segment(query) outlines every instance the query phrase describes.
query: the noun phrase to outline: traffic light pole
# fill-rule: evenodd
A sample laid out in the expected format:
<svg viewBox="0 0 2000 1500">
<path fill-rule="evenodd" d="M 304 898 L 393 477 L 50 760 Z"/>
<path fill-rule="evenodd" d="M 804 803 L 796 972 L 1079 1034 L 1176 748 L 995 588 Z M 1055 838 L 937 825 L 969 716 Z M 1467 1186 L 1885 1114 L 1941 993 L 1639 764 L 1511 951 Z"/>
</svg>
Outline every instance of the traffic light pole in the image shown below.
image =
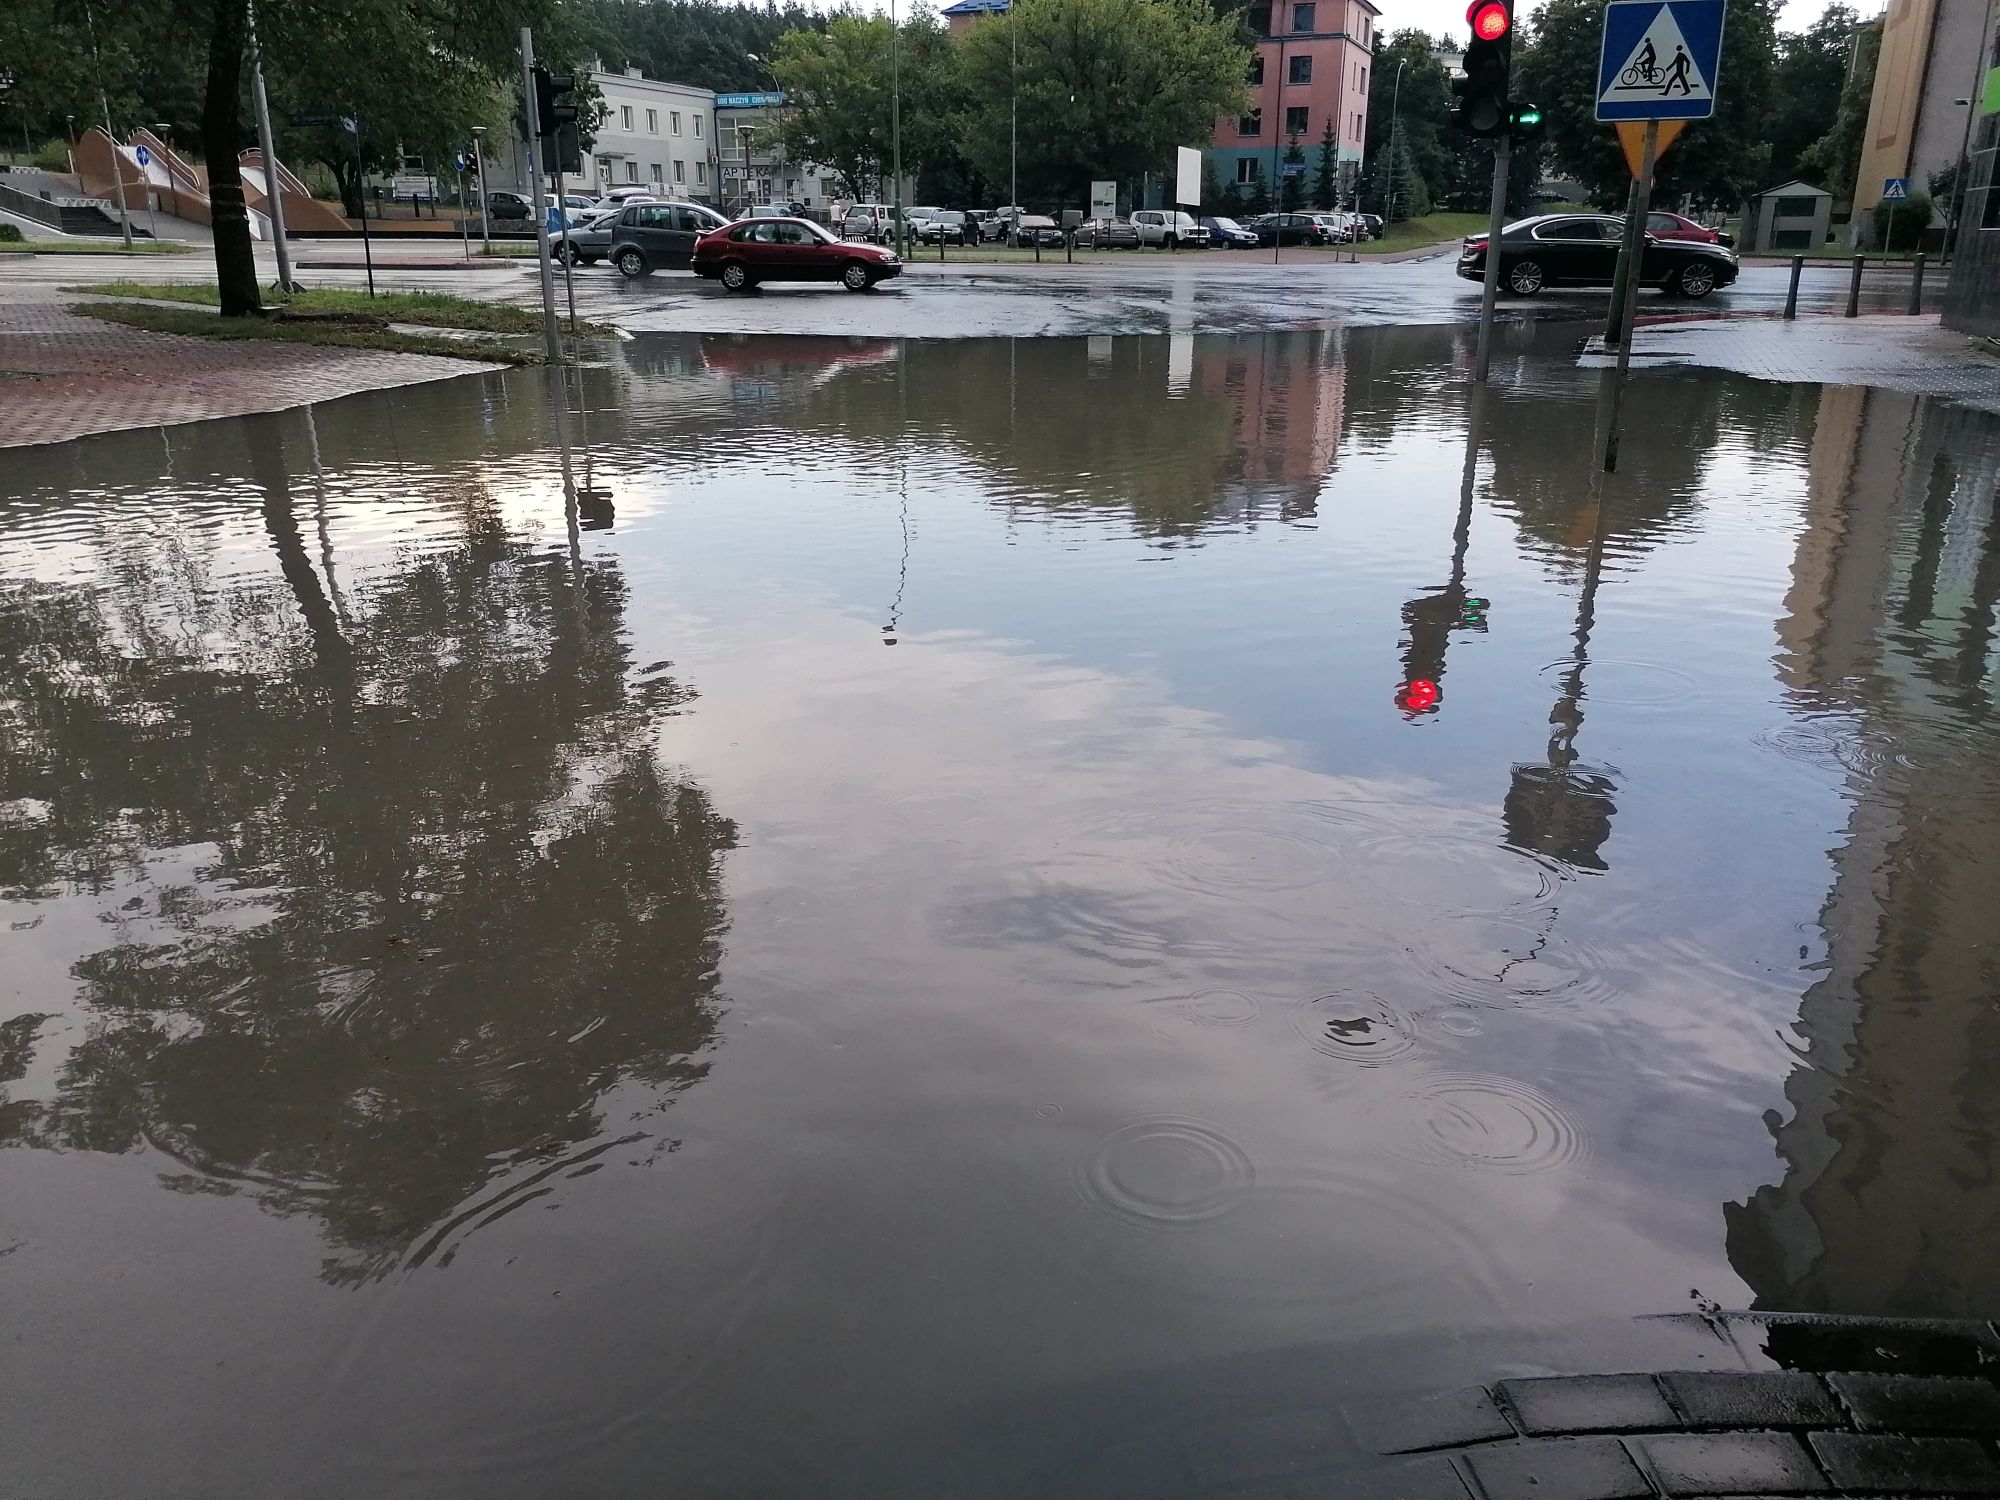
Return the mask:
<svg viewBox="0 0 2000 1500">
<path fill-rule="evenodd" d="M 523 71 L 523 117 L 528 139 L 529 164 L 537 228 L 538 257 L 542 298 L 545 351 L 550 363 L 559 363 L 562 355 L 556 310 L 547 209 L 540 156 L 539 116 L 535 75 L 532 28 L 524 26 L 521 30 L 521 51 Z"/>
<path fill-rule="evenodd" d="M 1499 282 L 1501 238 L 1504 225 L 1511 153 L 1510 133 L 1504 129 L 1495 139 L 1495 156 L 1475 364 L 1475 380 L 1482 384 L 1488 379 L 1493 327 Z"/>
</svg>

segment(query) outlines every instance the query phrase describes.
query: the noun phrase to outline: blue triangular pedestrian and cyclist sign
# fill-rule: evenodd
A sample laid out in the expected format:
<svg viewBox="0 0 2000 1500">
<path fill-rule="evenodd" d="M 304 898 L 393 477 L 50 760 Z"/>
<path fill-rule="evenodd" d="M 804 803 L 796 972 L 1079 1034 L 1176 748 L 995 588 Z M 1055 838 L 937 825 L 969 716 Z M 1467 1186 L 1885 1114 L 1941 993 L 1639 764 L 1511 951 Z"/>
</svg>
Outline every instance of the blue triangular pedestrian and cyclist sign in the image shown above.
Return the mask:
<svg viewBox="0 0 2000 1500">
<path fill-rule="evenodd" d="M 1899 177 L 1886 179 L 1881 196 L 1883 201 L 1902 201 L 1908 199 L 1910 188 L 1910 179 Z"/>
<path fill-rule="evenodd" d="M 1597 88 L 1596 119 L 1604 122 L 1706 119 L 1715 111 L 1726 0 L 1612 0 L 1607 4 Z"/>
</svg>

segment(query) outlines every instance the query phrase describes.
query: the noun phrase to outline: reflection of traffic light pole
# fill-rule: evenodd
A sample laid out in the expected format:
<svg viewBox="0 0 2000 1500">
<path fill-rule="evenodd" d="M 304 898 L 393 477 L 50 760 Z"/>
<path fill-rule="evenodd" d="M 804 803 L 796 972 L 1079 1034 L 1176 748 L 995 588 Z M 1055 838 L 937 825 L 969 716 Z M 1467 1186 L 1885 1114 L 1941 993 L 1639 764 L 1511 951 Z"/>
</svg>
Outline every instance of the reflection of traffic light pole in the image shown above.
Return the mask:
<svg viewBox="0 0 2000 1500">
<path fill-rule="evenodd" d="M 1439 710 L 1450 634 L 1453 628 L 1486 631 L 1488 600 L 1467 593 L 1464 583 L 1471 521 L 1483 392 L 1474 386 L 1469 407 L 1460 500 L 1453 533 L 1453 553 L 1449 581 L 1442 588 L 1426 592 L 1401 606 L 1405 630 L 1402 678 L 1394 702 L 1410 719 Z"/>
<path fill-rule="evenodd" d="M 1548 721 L 1553 727 L 1547 744 L 1545 764 L 1516 763 L 1503 809 L 1506 844 L 1560 860 L 1565 866 L 1601 872 L 1607 868 L 1600 852 L 1610 832 L 1616 786 L 1613 768 L 1580 765 L 1575 743 L 1583 722 L 1584 679 L 1604 551 L 1606 512 L 1600 490 L 1578 606 L 1573 649 Z"/>
</svg>

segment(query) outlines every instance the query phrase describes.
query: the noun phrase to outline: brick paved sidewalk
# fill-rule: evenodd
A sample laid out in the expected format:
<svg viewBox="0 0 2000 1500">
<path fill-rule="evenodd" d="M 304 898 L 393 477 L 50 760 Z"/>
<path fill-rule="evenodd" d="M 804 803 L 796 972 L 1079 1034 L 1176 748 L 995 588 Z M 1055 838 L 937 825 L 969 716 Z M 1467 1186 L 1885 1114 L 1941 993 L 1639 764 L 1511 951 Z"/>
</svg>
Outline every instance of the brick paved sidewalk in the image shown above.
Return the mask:
<svg viewBox="0 0 2000 1500">
<path fill-rule="evenodd" d="M 91 434 L 282 410 L 342 396 L 503 368 L 485 362 L 426 355 L 254 341 L 223 341 L 154 333 L 73 314 L 52 302 L 0 302 L 0 447 L 53 443 Z"/>
<path fill-rule="evenodd" d="M 1808 317 L 1789 322 L 1767 317 L 1659 321 L 1635 328 L 1631 365 L 1633 372 L 1680 365 L 1720 369 L 1768 380 L 1866 386 L 1948 398 L 1982 409 L 2000 411 L 2000 361 L 1967 337 L 1942 328 L 1937 318 L 1876 314 L 1856 318 Z M 1611 363 L 1600 338 L 1591 338 L 1578 363 L 1595 369 Z"/>
</svg>

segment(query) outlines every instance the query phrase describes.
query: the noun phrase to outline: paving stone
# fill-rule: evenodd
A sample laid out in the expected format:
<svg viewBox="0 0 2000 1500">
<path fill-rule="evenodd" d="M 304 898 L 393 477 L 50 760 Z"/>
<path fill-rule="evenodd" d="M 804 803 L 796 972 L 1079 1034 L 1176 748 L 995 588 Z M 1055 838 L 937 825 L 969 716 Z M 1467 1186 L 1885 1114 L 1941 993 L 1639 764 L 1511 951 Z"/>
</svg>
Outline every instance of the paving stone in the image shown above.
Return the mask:
<svg viewBox="0 0 2000 1500">
<path fill-rule="evenodd" d="M 1935 1378 L 1836 1373 L 1827 1378 L 1855 1416 L 1855 1425 L 1865 1430 L 1926 1433 L 1977 1433 L 2000 1432 L 2000 1387 L 1977 1378 Z"/>
<path fill-rule="evenodd" d="M 1618 1439 L 1610 1437 L 1537 1439 L 1470 1449 L 1463 1457 L 1489 1500 L 1640 1500 L 1655 1493 Z"/>
<path fill-rule="evenodd" d="M 1933 1495 L 2000 1495 L 2000 1472 L 1980 1444 L 1968 1438 L 1911 1437 L 1896 1435 L 1825 1432 L 1812 1434 L 1809 1440 L 1824 1467 L 1842 1489 L 1889 1493 L 1917 1493 Z"/>
<path fill-rule="evenodd" d="M 1453 1461 L 1438 1453 L 1400 1461 L 1366 1473 L 1344 1472 L 1333 1483 L 1295 1486 L 1297 1496 L 1321 1500 L 1337 1495 L 1343 1500 L 1473 1500 Z"/>
<path fill-rule="evenodd" d="M 1743 1495 L 1747 1494 L 1794 1495 L 1826 1492 L 1831 1486 L 1797 1438 L 1789 1433 L 1751 1432 L 1746 1433 L 1670 1434 L 1635 1439 L 1635 1444 L 1671 1496 Z"/>
<path fill-rule="evenodd" d="M 1521 1379 L 1502 1381 L 1497 1390 L 1512 1409 L 1524 1431 L 1533 1434 L 1657 1430 L 1682 1426 L 1651 1374 L 1628 1374 Z"/>
<path fill-rule="evenodd" d="M 228 341 L 155 333 L 73 314 L 58 304 L 0 302 L 0 447 L 56 442 L 90 434 L 281 410 L 358 393 L 490 370 L 495 366 L 439 356 L 261 341 Z"/>
<path fill-rule="evenodd" d="M 1780 1371 L 1746 1373 L 1719 1371 L 1711 1372 L 1665 1372 L 1658 1377 L 1671 1400 L 1692 1426 L 1761 1428 L 1796 1426 L 1844 1426 L 1846 1416 L 1818 1376 L 1804 1372 Z"/>
<path fill-rule="evenodd" d="M 1514 1430 L 1484 1387 L 1475 1386 L 1412 1400 L 1381 1403 L 1350 1414 L 1365 1444 L 1379 1454 L 1411 1453 L 1514 1437 Z"/>
</svg>

